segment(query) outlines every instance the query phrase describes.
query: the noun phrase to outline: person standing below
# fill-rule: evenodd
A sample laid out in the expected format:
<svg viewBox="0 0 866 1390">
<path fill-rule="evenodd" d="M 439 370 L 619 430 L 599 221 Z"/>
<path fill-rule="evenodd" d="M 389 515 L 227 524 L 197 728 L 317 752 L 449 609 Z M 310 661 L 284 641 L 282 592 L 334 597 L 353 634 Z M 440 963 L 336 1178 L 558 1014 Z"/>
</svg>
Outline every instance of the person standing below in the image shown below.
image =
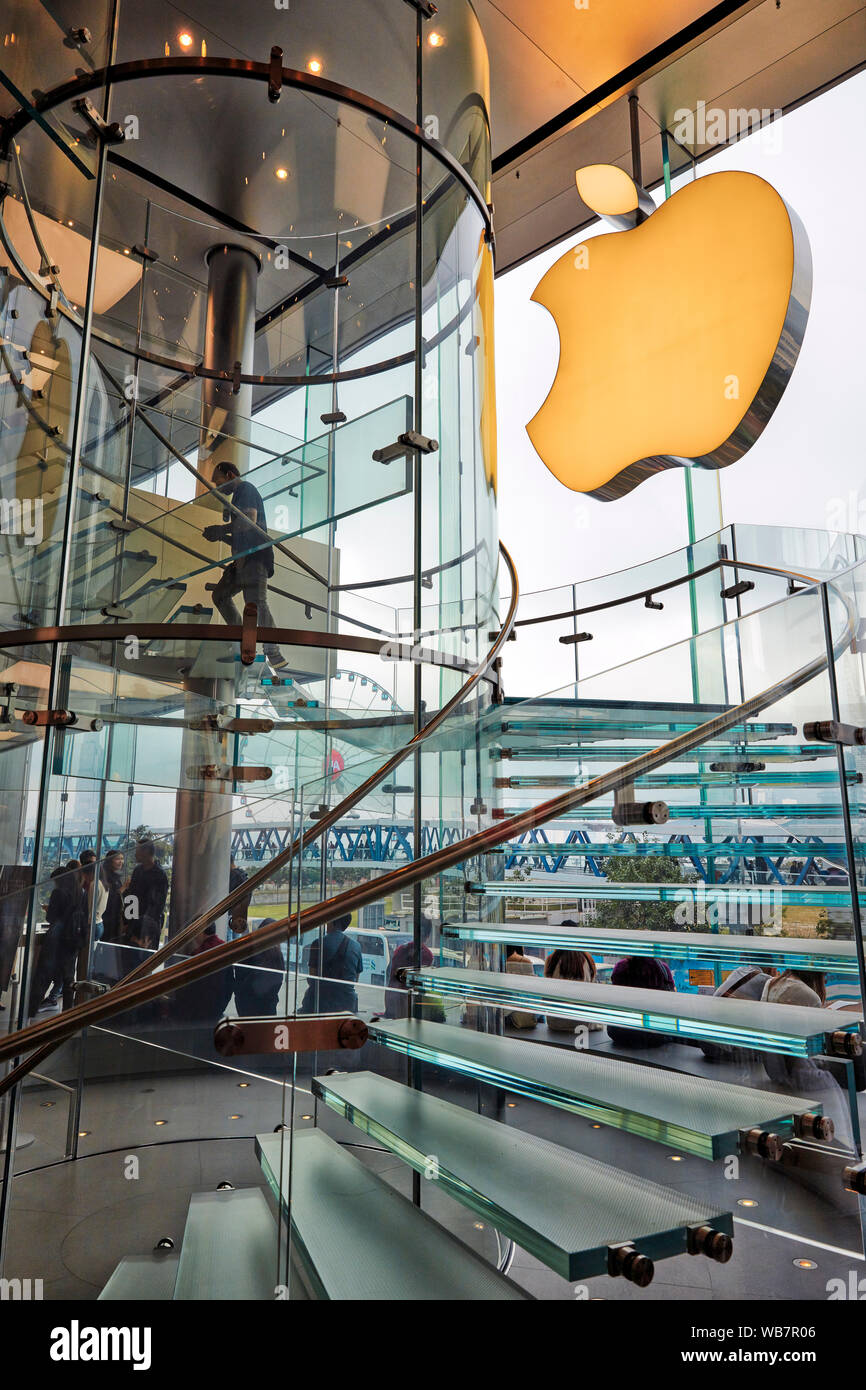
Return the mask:
<svg viewBox="0 0 866 1390">
<path fill-rule="evenodd" d="M 122 896 L 124 857 L 121 851 L 112 851 L 103 858 L 99 874 L 100 880 L 106 892 L 106 901 L 102 913 L 102 919 L 104 928 L 103 939 L 106 943 L 115 943 L 121 941 L 123 922 L 123 905 Z"/>
<path fill-rule="evenodd" d="M 127 934 L 127 939 L 133 944 L 152 950 L 158 949 L 163 925 L 163 920 L 168 891 L 168 878 L 158 861 L 153 841 L 146 839 L 138 842 L 135 848 L 135 867 L 123 891 Z"/>
<path fill-rule="evenodd" d="M 213 591 L 214 604 L 227 625 L 242 626 L 242 618 L 234 601 L 236 595 L 242 591 L 245 604 L 254 603 L 257 609 L 257 627 L 276 627 L 268 602 L 268 580 L 274 573 L 273 547 L 270 542 L 263 500 L 259 492 L 249 481 L 242 479 L 238 467 L 224 460 L 215 466 L 211 481 L 231 500 L 232 510 L 224 510 L 224 524 L 206 526 L 202 532 L 205 541 L 230 543 L 232 559 Z M 288 664 L 276 643 L 266 643 L 263 651 L 272 669 L 281 669 Z"/>
<path fill-rule="evenodd" d="M 347 931 L 351 924 L 351 914 L 345 914 L 328 923 L 323 945 L 321 964 L 319 957 L 319 939 L 314 940 L 310 949 L 308 970 L 310 978 L 300 1009 L 300 1013 L 326 1013 L 355 1012 L 358 1007 L 356 983 L 363 970 L 363 957 L 359 944 Z"/>
<path fill-rule="evenodd" d="M 56 991 L 62 991 L 63 1009 L 72 1007 L 77 954 L 86 935 L 88 924 L 86 898 L 81 881 L 81 867 L 78 860 L 72 860 L 51 875 L 54 884 L 47 907 L 48 931 L 42 945 L 34 977 L 31 999 L 31 1016 L 41 1009 L 56 1006 Z M 54 996 L 45 1001 L 45 995 L 50 986 Z"/>
</svg>

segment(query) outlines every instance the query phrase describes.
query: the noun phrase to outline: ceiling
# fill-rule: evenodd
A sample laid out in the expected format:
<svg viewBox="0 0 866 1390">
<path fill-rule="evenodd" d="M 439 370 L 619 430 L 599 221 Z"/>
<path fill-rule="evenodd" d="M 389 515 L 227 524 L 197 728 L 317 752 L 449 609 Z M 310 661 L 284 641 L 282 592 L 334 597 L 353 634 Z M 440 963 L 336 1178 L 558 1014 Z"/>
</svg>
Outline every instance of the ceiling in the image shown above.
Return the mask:
<svg viewBox="0 0 866 1390">
<path fill-rule="evenodd" d="M 643 183 L 650 188 L 662 180 L 660 130 L 674 126 L 674 113 L 705 102 L 708 108 L 788 110 L 866 63 L 866 4 L 861 0 L 737 0 L 711 5 L 705 0 L 590 0 L 580 9 L 580 0 L 473 0 L 490 52 L 497 269 L 500 273 L 594 219 L 577 195 L 573 172 L 583 164 L 606 161 L 631 169 L 628 94 L 638 94 Z M 706 154 L 712 145 L 697 138 L 689 152 L 678 152 L 674 167 Z"/>
</svg>

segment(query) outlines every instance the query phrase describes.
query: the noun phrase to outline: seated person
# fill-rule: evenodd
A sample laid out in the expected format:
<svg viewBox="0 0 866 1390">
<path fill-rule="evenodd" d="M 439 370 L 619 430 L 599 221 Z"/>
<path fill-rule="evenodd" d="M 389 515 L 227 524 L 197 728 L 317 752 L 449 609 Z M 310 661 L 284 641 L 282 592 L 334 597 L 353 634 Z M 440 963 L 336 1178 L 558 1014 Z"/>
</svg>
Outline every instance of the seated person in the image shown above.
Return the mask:
<svg viewBox="0 0 866 1390">
<path fill-rule="evenodd" d="M 363 956 L 356 937 L 347 934 L 353 918 L 350 913 L 342 915 L 328 923 L 324 937 L 321 962 L 319 938 L 314 939 L 309 951 L 309 982 L 299 1013 L 356 1013 L 358 1006 L 356 983 L 363 970 Z"/>
<path fill-rule="evenodd" d="M 533 976 L 535 972 L 532 958 L 524 954 L 521 945 L 507 945 L 506 973 L 512 973 Z M 520 1011 L 515 1011 L 505 1015 L 504 1020 L 505 1024 L 518 1029 L 531 1029 L 537 1027 L 538 1019 L 537 1014 Z"/>
<path fill-rule="evenodd" d="M 545 977 L 550 978 L 586 982 L 594 982 L 598 976 L 594 959 L 585 952 L 556 949 L 548 958 L 545 964 Z M 576 1018 L 548 1015 L 546 1019 L 548 1028 L 553 1031 L 573 1034 L 578 1027 L 585 1027 L 591 1030 L 598 1030 L 603 1026 L 593 1022 L 586 1022 Z M 572 922 L 563 922 L 562 926 L 578 924 Z"/>
<path fill-rule="evenodd" d="M 410 940 L 403 943 L 394 950 L 389 965 L 385 998 L 385 1017 L 392 1019 L 409 1017 L 409 996 L 405 976 L 406 969 L 412 967 L 414 960 L 414 941 Z M 427 915 L 421 915 L 421 967 L 432 967 L 435 958 L 429 944 L 432 934 L 432 921 Z M 421 1016 L 436 1021 L 445 1021 L 441 1008 L 431 1014 L 422 1004 Z"/>
<path fill-rule="evenodd" d="M 672 974 L 666 963 L 651 957 L 627 957 L 616 964 L 611 975 L 611 984 L 617 986 L 628 986 L 647 990 L 676 991 Z M 668 1036 L 639 1029 L 632 1029 L 608 1025 L 607 1032 L 612 1041 L 623 1047 L 660 1047 L 670 1041 Z"/>
</svg>

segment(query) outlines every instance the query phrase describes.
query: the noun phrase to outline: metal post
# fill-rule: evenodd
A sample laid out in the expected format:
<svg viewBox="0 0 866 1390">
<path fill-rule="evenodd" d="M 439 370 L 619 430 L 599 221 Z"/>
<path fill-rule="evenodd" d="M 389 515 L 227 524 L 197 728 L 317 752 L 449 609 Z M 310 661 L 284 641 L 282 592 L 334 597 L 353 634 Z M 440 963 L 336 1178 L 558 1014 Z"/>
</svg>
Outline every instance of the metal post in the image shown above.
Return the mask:
<svg viewBox="0 0 866 1390">
<path fill-rule="evenodd" d="M 414 408 L 415 430 L 421 435 L 423 426 L 422 394 L 423 390 L 422 280 L 423 274 L 423 161 L 422 146 L 416 145 L 415 233 L 415 349 Z M 423 501 L 421 453 L 416 450 L 413 461 L 414 557 L 413 562 L 413 629 L 420 634 L 423 622 L 422 609 L 422 514 Z M 417 749 L 413 757 L 413 787 L 414 857 L 421 857 L 422 821 L 421 754 Z M 423 128 L 423 20 L 420 9 L 416 17 L 416 124 Z M 413 965 L 418 970 L 422 962 L 421 916 L 422 908 L 422 884 L 418 882 L 413 885 Z M 413 673 L 413 733 L 419 733 L 422 721 L 422 665 L 417 661 Z M 410 1059 L 409 1080 L 412 1087 L 420 1090 L 422 1086 L 420 1065 Z M 421 1175 L 413 1170 L 412 1199 L 416 1206 L 421 1206 Z M 419 1007 L 414 994 L 410 996 L 413 1017 L 419 1015 Z"/>
<path fill-rule="evenodd" d="M 230 823 L 225 813 L 228 792 L 200 782 L 197 787 L 178 789 L 175 806 L 174 847 L 168 935 L 173 935 L 227 892 L 230 868 Z M 231 372 L 237 362 L 244 373 L 252 370 L 254 350 L 256 284 L 260 266 L 257 256 L 242 247 L 218 243 L 207 252 L 208 290 L 204 366 Z M 242 386 L 236 394 L 231 382 L 205 378 L 202 387 L 201 432 L 199 471 L 209 471 L 218 462 L 232 462 L 243 474 L 247 465 L 247 440 L 252 403 L 252 386 Z M 227 737 L 215 731 L 184 731 L 181 756 L 181 778 L 191 768 L 226 762 Z M 202 699 L 224 708 L 235 704 L 235 686 L 233 678 L 184 678 L 188 713 L 199 707 Z M 203 484 L 197 482 L 197 496 L 207 492 Z"/>
</svg>

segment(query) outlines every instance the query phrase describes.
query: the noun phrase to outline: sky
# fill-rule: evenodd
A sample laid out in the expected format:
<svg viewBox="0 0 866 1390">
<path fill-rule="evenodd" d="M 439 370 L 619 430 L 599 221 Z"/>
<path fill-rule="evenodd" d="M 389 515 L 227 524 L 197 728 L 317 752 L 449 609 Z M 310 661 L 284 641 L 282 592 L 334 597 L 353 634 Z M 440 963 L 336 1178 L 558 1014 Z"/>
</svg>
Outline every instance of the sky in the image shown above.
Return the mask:
<svg viewBox="0 0 866 1390">
<path fill-rule="evenodd" d="M 784 117 L 776 128 L 753 134 L 699 166 L 698 178 L 723 169 L 747 170 L 768 179 L 797 213 L 808 231 L 813 259 L 813 295 L 805 341 L 790 383 L 763 435 L 743 458 L 720 473 L 723 521 L 866 531 L 864 452 L 866 425 L 862 333 L 866 309 L 866 276 L 863 271 L 866 182 L 862 176 L 866 110 L 866 74 L 861 74 Z M 525 428 L 549 392 L 558 361 L 558 335 L 550 314 L 530 297 L 543 274 L 565 251 L 587 239 L 587 234 L 571 237 L 496 280 L 496 370 L 499 437 L 499 532 L 515 559 L 523 593 L 607 573 L 680 547 L 688 541 L 682 471 L 667 469 L 617 502 L 604 503 L 566 489 L 548 471 L 532 448 Z M 701 471 L 695 482 L 709 506 L 715 496 L 715 477 Z M 661 188 L 652 194 L 657 205 L 665 198 Z M 589 235 L 609 230 L 595 223 Z"/>
</svg>

